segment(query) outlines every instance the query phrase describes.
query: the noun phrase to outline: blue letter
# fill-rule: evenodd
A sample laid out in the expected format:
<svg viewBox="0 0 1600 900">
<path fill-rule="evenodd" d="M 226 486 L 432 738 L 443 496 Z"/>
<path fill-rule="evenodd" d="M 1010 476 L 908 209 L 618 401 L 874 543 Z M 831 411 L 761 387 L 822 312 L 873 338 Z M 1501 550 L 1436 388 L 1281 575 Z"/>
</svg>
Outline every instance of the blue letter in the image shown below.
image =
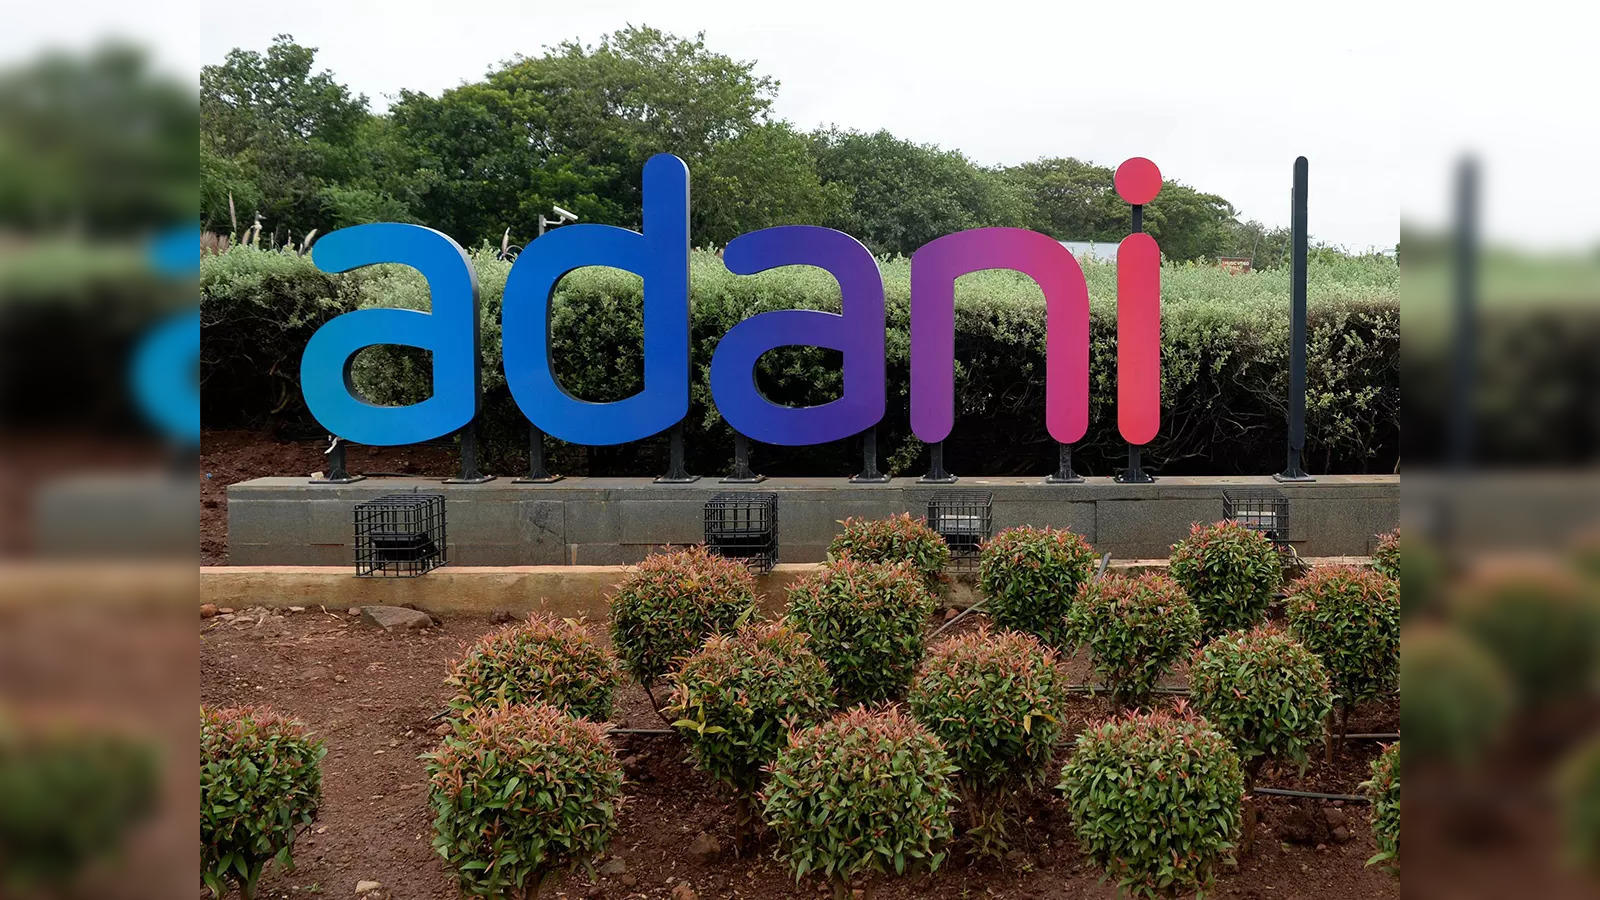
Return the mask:
<svg viewBox="0 0 1600 900">
<path fill-rule="evenodd" d="M 311 414 L 332 434 L 367 445 L 400 445 L 420 442 L 456 432 L 476 416 L 479 398 L 479 331 L 477 282 L 466 253 L 451 238 L 433 229 L 407 224 L 387 223 L 356 226 L 331 232 L 314 245 L 312 259 L 323 271 L 340 272 L 378 263 L 401 263 L 421 271 L 430 288 L 432 313 L 403 309 L 364 309 L 343 314 L 323 325 L 309 340 L 301 362 L 302 391 Z M 349 377 L 353 356 L 364 347 L 386 344 L 416 347 L 432 352 L 433 390 L 427 400 L 408 406 L 392 407 L 372 404 L 359 397 Z"/>
<path fill-rule="evenodd" d="M 884 297 L 880 272 L 870 252 L 855 238 L 835 230 L 812 226 L 777 226 L 735 238 L 725 250 L 724 264 L 738 275 L 754 274 L 784 265 L 811 265 L 830 271 L 841 287 L 842 314 L 808 310 L 781 310 L 762 313 L 735 325 L 717 344 L 711 367 L 711 384 L 716 406 L 734 429 L 756 441 L 782 445 L 812 445 L 841 439 L 864 431 L 882 418 L 885 406 Z M 777 405 L 763 397 L 753 383 L 753 368 L 761 356 L 775 347 L 792 345 L 818 346 L 839 350 L 843 355 L 843 395 L 838 399 L 818 406 L 794 408 Z"/>
<path fill-rule="evenodd" d="M 682 159 L 660 153 L 646 161 L 643 173 L 643 234 L 611 226 L 584 224 L 563 226 L 533 241 L 518 257 L 504 287 L 502 318 L 503 356 L 507 385 L 527 419 L 557 438 L 578 444 L 613 445 L 648 437 L 670 427 L 687 416 L 689 401 L 688 225 L 689 173 Z M 549 323 L 554 286 L 568 271 L 587 266 L 608 266 L 632 272 L 643 278 L 644 389 L 631 397 L 611 403 L 592 403 L 569 395 L 556 380 L 549 351 Z"/>
</svg>

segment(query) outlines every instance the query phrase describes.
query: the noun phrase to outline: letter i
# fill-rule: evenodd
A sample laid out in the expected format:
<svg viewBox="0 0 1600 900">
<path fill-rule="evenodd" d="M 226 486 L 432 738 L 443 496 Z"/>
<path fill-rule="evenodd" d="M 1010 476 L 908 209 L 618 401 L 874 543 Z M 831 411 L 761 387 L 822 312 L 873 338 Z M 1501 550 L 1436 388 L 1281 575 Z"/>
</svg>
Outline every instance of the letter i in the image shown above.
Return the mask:
<svg viewBox="0 0 1600 900">
<path fill-rule="evenodd" d="M 1142 207 L 1158 195 L 1162 183 L 1159 169 L 1149 159 L 1134 157 L 1121 164 L 1114 175 L 1115 188 L 1120 197 L 1132 206 L 1132 233 L 1120 243 L 1117 260 L 1117 405 L 1119 433 L 1134 448 L 1147 443 L 1157 435 L 1160 421 L 1160 251 L 1156 241 L 1142 230 Z M 1138 469 L 1135 453 L 1130 452 L 1129 480 L 1149 480 Z"/>
</svg>

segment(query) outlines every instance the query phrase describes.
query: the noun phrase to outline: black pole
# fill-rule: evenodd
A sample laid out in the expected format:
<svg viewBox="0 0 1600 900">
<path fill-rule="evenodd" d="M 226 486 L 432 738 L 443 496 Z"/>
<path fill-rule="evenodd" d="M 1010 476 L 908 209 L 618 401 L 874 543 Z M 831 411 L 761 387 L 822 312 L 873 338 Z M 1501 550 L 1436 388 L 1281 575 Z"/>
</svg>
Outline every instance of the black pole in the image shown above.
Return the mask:
<svg viewBox="0 0 1600 900">
<path fill-rule="evenodd" d="M 1155 478 L 1142 470 L 1142 447 L 1128 442 L 1127 447 L 1128 466 L 1126 470 L 1114 479 L 1117 483 L 1140 484 L 1154 483 Z M 1143 232 L 1141 203 L 1132 205 L 1130 234 L 1138 234 Z"/>
<path fill-rule="evenodd" d="M 889 481 L 888 476 L 880 472 L 877 465 L 876 424 L 862 432 L 862 470 L 857 474 L 850 477 L 849 482 L 854 483 L 885 483 Z"/>
<path fill-rule="evenodd" d="M 311 483 L 336 484 L 347 484 L 365 479 L 365 475 L 352 475 L 347 469 L 345 441 L 336 435 L 328 435 L 329 446 L 325 453 L 327 460 L 322 478 L 312 478 Z"/>
<path fill-rule="evenodd" d="M 683 424 L 681 420 L 669 429 L 669 467 L 667 473 L 654 479 L 655 483 L 691 483 L 698 480 L 699 476 L 689 474 L 686 469 Z"/>
<path fill-rule="evenodd" d="M 1456 219 L 1454 289 L 1454 336 L 1448 430 L 1449 444 L 1447 458 L 1452 468 L 1464 469 L 1469 466 L 1475 451 L 1475 419 L 1473 401 L 1476 338 L 1477 270 L 1478 169 L 1475 160 L 1465 158 L 1458 167 L 1455 189 Z"/>
<path fill-rule="evenodd" d="M 740 432 L 734 430 L 734 457 L 733 468 L 728 476 L 719 480 L 723 483 L 758 483 L 764 480 L 766 476 L 755 474 L 752 469 L 750 462 L 750 443 L 748 438 Z"/>
<path fill-rule="evenodd" d="M 514 479 L 514 483 L 550 483 L 561 480 L 563 476 L 551 474 L 546 466 L 544 442 L 545 434 L 538 426 L 530 423 L 528 433 L 528 446 L 529 464 L 527 476 Z"/>
<path fill-rule="evenodd" d="M 930 470 L 919 479 L 919 483 L 929 483 L 948 484 L 958 482 L 958 477 L 951 474 L 945 469 L 943 440 L 929 444 L 930 460 Z"/>
<path fill-rule="evenodd" d="M 481 471 L 479 459 L 479 447 L 475 421 L 469 423 L 458 432 L 460 463 L 459 473 L 456 477 L 445 479 L 445 483 L 454 484 L 475 484 L 482 483 L 495 479 L 494 475 L 485 474 Z"/>
<path fill-rule="evenodd" d="M 1307 210 L 1308 160 L 1302 156 L 1294 162 L 1291 226 L 1291 332 L 1287 462 L 1285 470 L 1274 477 L 1279 481 L 1315 481 L 1303 470 L 1302 461 L 1305 442 L 1305 414 L 1307 327 L 1307 253 L 1308 247 Z"/>
<path fill-rule="evenodd" d="M 1072 455 L 1073 451 L 1072 444 L 1058 443 L 1058 468 L 1056 472 L 1045 479 L 1046 483 L 1053 484 L 1083 483 L 1084 478 L 1076 473 L 1073 468 Z"/>
</svg>

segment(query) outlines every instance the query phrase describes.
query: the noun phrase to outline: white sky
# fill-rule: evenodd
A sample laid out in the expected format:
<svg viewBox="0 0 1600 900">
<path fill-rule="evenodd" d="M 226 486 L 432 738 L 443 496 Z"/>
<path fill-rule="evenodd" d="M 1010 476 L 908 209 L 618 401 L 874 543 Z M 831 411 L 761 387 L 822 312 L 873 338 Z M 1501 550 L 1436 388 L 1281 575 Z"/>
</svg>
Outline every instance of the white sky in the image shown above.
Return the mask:
<svg viewBox="0 0 1600 900">
<path fill-rule="evenodd" d="M 88 43 L 90 34 L 127 34 L 154 46 L 169 68 L 192 73 L 236 45 L 262 49 L 281 31 L 320 49 L 319 63 L 381 107 L 402 87 L 433 93 L 480 76 L 497 61 L 571 37 L 589 41 L 630 21 L 684 34 L 704 30 L 711 49 L 759 62 L 758 70 L 782 80 L 775 113 L 804 129 L 823 124 L 877 130 L 961 150 L 982 164 L 1009 164 L 1046 156 L 1073 156 L 1112 166 L 1131 155 L 1149 156 L 1171 177 L 1230 199 L 1245 217 L 1286 225 L 1291 162 L 1300 153 L 1311 159 L 1311 235 L 1353 249 L 1393 246 L 1403 205 L 1409 220 L 1432 222 L 1442 213 L 1449 162 L 1467 148 L 1482 154 L 1489 181 L 1486 213 L 1491 236 L 1534 245 L 1591 245 L 1600 231 L 1583 172 L 1595 155 L 1594 13 L 1543 0 L 1490 7 L 1353 0 L 1338 3 L 1236 2 L 939 2 L 696 0 L 586 0 L 478 5 L 394 0 L 204 7 L 173 1 L 77 0 L 70 16 L 36 16 L 0 33 L 0 55 L 11 57 L 42 43 Z M 1554 193 L 1542 182 L 1560 172 L 1573 172 Z"/>
</svg>

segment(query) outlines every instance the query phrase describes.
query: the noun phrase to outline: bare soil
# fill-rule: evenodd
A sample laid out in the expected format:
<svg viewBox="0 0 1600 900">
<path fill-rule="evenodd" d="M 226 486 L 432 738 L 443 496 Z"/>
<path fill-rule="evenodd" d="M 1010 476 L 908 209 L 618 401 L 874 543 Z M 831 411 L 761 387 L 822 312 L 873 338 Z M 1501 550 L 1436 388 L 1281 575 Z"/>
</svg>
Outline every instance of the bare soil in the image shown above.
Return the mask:
<svg viewBox="0 0 1600 900">
<path fill-rule="evenodd" d="M 202 621 L 201 697 L 210 706 L 265 704 L 308 722 L 330 746 L 324 765 L 324 801 L 316 826 L 296 845 L 294 872 L 270 868 L 259 897 L 351 896 L 358 880 L 382 882 L 377 898 L 456 898 L 453 879 L 431 848 L 431 820 L 421 756 L 438 741 L 435 716 L 446 707 L 445 673 L 467 644 L 495 626 L 488 618 L 454 618 L 424 632 L 385 634 L 341 610 L 311 609 L 283 614 L 261 611 Z M 825 897 L 821 884 L 794 881 L 766 835 L 741 858 L 732 854 L 734 807 L 712 782 L 683 761 L 685 748 L 672 736 L 617 735 L 615 740 L 629 780 L 617 836 L 595 875 L 571 874 L 550 887 L 547 897 L 684 898 L 683 883 L 700 898 Z M 1255 847 L 1217 881 L 1215 896 L 1259 898 L 1398 898 L 1399 881 L 1363 864 L 1375 851 L 1365 805 L 1257 797 L 1262 819 Z M 867 879 L 864 895 L 873 898 L 1063 898 L 1116 896 L 1075 844 L 1069 819 L 1054 792 L 1044 789 L 1022 801 L 1025 818 L 1007 860 L 969 859 L 959 838 L 953 856 L 937 873 Z M 1270 767 L 1260 775 L 1260 785 L 1355 794 L 1379 745 L 1353 741 L 1332 766 L 1316 760 L 1303 775 L 1290 767 Z M 614 725 L 636 728 L 663 727 L 641 689 L 632 685 L 622 693 Z M 1352 733 L 1398 731 L 1397 704 L 1358 709 L 1349 722 Z M 1104 700 L 1085 696 L 1072 701 L 1068 721 L 1072 734 L 1105 713 Z M 720 844 L 720 851 L 698 859 L 687 849 L 702 832 Z M 1074 682 L 1086 679 L 1086 659 L 1065 663 Z M 1344 822 L 1344 832 L 1334 832 L 1329 822 Z"/>
</svg>

